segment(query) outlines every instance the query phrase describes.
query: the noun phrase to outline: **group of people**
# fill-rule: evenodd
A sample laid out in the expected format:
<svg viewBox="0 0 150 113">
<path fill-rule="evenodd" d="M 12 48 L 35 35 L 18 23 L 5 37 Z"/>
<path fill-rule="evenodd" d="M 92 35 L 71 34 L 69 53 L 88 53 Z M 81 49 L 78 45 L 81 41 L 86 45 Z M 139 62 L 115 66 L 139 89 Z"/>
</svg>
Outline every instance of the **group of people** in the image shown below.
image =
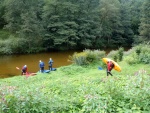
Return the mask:
<svg viewBox="0 0 150 113">
<path fill-rule="evenodd" d="M 107 71 L 107 75 L 108 77 L 110 73 L 111 76 L 113 76 L 111 72 L 111 71 L 114 67 L 114 63 L 113 65 L 112 61 L 108 61 L 107 64 L 107 69 L 106 67 Z M 40 60 L 39 62 L 40 72 L 43 73 L 44 72 L 44 68 L 45 66 L 44 62 Z M 49 66 L 49 70 L 51 70 L 52 72 L 53 67 L 52 69 L 53 61 L 51 57 L 48 62 Z M 22 75 L 26 74 L 27 72 L 27 65 L 24 65 L 22 68 Z"/>
<path fill-rule="evenodd" d="M 40 60 L 39 63 L 40 70 L 43 74 L 44 71 L 44 69 L 45 65 L 44 62 Z M 52 58 L 50 58 L 48 63 L 49 65 L 49 70 L 52 71 L 53 67 L 52 69 L 53 62 Z"/>
<path fill-rule="evenodd" d="M 40 72 L 43 73 L 44 71 L 45 63 L 41 60 L 39 60 L 39 64 Z M 49 70 L 50 70 L 54 69 L 52 68 L 53 64 L 53 61 L 51 57 L 48 62 L 49 66 Z M 24 65 L 22 68 L 22 75 L 25 75 L 27 72 L 27 65 Z"/>
</svg>

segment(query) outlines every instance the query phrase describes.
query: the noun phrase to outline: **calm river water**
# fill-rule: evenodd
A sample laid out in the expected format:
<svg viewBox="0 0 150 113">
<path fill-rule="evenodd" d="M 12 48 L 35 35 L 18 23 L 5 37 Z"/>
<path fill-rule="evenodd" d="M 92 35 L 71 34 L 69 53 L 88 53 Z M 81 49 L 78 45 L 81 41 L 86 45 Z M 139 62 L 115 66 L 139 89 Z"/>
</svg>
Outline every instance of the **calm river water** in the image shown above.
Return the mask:
<svg viewBox="0 0 150 113">
<path fill-rule="evenodd" d="M 45 69 L 48 69 L 48 64 L 49 58 L 52 58 L 54 62 L 53 67 L 56 68 L 63 66 L 69 65 L 72 63 L 68 61 L 69 57 L 69 55 L 71 55 L 75 52 L 73 51 L 68 51 L 70 52 L 66 51 L 68 52 L 53 52 L 43 53 L 35 54 L 19 55 L 2 56 L 0 56 L 0 78 L 5 78 L 14 76 L 18 75 L 18 77 L 21 73 L 21 71 L 16 69 L 16 67 L 22 68 L 22 66 L 26 64 L 28 68 L 28 72 L 35 72 L 39 71 L 39 60 L 40 60 L 44 61 L 45 65 Z"/>
<path fill-rule="evenodd" d="M 68 61 L 69 57 L 69 55 L 73 55 L 74 52 L 77 52 L 75 51 L 67 51 L 65 52 L 52 52 L 42 53 L 34 54 L 18 55 L 14 55 L 0 56 L 0 79 L 3 78 L 11 77 L 13 76 L 17 76 L 21 75 L 21 70 L 17 70 L 16 67 L 19 67 L 21 69 L 23 65 L 27 65 L 28 69 L 28 72 L 35 72 L 39 71 L 39 60 L 40 60 L 44 61 L 45 65 L 45 69 L 47 70 L 48 68 L 48 64 L 49 58 L 52 58 L 54 62 L 53 67 L 56 68 L 63 66 L 69 65 L 72 63 Z M 106 53 L 107 53 L 111 51 L 110 49 L 106 50 L 105 49 Z M 126 48 L 125 51 L 129 50 L 131 48 Z M 78 52 L 80 52 L 80 51 L 76 51 Z"/>
</svg>

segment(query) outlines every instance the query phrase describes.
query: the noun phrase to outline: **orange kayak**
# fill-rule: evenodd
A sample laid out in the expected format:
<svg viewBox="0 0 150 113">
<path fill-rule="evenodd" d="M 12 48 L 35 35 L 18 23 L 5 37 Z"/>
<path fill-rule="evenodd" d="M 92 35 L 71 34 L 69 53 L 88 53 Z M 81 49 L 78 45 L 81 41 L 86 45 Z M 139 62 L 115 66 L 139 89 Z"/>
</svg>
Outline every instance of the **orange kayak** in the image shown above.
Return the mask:
<svg viewBox="0 0 150 113">
<path fill-rule="evenodd" d="M 108 61 L 112 61 L 112 62 L 114 65 L 114 69 L 119 72 L 121 72 L 121 67 L 114 61 L 108 58 L 103 58 L 102 61 L 107 64 Z"/>
</svg>

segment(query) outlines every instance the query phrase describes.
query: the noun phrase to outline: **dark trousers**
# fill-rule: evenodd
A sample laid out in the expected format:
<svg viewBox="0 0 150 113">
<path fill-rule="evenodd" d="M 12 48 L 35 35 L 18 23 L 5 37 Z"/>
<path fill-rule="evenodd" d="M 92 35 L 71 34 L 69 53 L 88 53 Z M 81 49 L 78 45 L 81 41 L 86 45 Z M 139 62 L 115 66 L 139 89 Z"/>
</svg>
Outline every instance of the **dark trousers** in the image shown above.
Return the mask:
<svg viewBox="0 0 150 113">
<path fill-rule="evenodd" d="M 52 70 L 52 66 L 53 65 L 49 66 L 49 70 L 53 71 Z"/>
<path fill-rule="evenodd" d="M 43 74 L 44 70 L 44 67 L 41 67 L 41 71 Z"/>
<path fill-rule="evenodd" d="M 26 74 L 26 70 L 23 69 L 21 74 L 23 75 Z"/>
<path fill-rule="evenodd" d="M 107 71 L 107 76 L 111 75 L 112 76 L 113 76 L 111 72 L 111 69 L 110 72 L 107 68 L 106 73 Z"/>
<path fill-rule="evenodd" d="M 108 77 L 110 73 L 111 76 L 113 76 L 111 72 L 109 71 L 107 71 L 107 75 Z"/>
</svg>

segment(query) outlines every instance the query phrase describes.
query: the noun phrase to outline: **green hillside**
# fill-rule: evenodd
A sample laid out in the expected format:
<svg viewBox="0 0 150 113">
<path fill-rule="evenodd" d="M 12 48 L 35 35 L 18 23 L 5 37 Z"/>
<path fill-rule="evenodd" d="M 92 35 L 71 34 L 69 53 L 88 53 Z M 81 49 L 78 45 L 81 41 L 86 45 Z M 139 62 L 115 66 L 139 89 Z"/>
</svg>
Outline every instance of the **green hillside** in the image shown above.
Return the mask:
<svg viewBox="0 0 150 113">
<path fill-rule="evenodd" d="M 150 90 L 149 92 L 150 84 L 150 70 L 149 65 L 140 64 L 130 65 L 123 61 L 118 63 L 122 68 L 122 72 L 118 72 L 114 70 L 112 72 L 114 76 L 106 77 L 106 73 L 105 69 L 101 70 L 98 70 L 99 62 L 96 64 L 92 64 L 88 66 L 78 66 L 74 65 L 66 66 L 60 68 L 55 71 L 48 74 L 39 74 L 35 76 L 29 77 L 27 78 L 22 76 L 18 76 L 6 79 L 0 79 L 0 92 L 1 112 L 4 113 L 65 113 L 110 113 L 114 112 L 125 113 L 145 113 L 150 111 Z"/>
</svg>

